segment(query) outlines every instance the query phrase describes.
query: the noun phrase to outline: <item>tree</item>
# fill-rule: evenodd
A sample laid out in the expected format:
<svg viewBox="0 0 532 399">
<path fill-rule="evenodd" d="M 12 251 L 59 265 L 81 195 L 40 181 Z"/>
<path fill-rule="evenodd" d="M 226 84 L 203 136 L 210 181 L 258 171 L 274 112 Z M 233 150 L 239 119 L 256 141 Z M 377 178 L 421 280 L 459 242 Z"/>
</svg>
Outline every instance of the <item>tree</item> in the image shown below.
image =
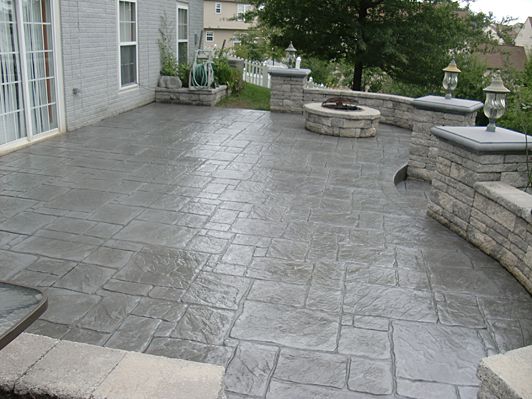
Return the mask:
<svg viewBox="0 0 532 399">
<path fill-rule="evenodd" d="M 460 10 L 458 3 L 450 0 L 323 0 L 319 2 L 312 0 L 254 0 L 260 21 L 272 30 L 272 40 L 274 44 L 285 45 L 292 40 L 297 49 L 310 56 L 315 56 L 325 60 L 344 60 L 354 66 L 352 90 L 361 90 L 364 69 L 370 67 L 380 68 L 393 78 L 408 83 L 426 85 L 442 78 L 441 69 L 448 64 L 451 51 L 459 52 L 474 48 L 477 44 L 488 40 L 483 30 L 489 21 L 487 16 Z"/>
</svg>

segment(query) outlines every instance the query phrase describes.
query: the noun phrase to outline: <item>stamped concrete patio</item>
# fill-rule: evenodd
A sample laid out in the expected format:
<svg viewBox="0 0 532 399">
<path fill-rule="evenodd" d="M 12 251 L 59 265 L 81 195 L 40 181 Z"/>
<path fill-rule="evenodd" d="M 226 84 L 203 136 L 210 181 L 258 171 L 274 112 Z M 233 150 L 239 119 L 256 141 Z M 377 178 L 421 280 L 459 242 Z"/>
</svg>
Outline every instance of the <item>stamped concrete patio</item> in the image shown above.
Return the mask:
<svg viewBox="0 0 532 399">
<path fill-rule="evenodd" d="M 31 332 L 71 340 L 227 366 L 226 381 L 228 398 L 309 399 L 352 399 L 380 397 L 467 399 L 476 398 L 476 369 L 481 357 L 532 343 L 532 298 L 501 266 L 425 215 L 427 186 L 416 182 L 393 187 L 393 174 L 408 158 L 409 131 L 382 125 L 376 138 L 355 140 L 316 135 L 303 130 L 303 117 L 253 111 L 150 105 L 0 158 L 0 278 L 46 288 L 51 301 L 45 315 L 31 328 Z"/>
</svg>

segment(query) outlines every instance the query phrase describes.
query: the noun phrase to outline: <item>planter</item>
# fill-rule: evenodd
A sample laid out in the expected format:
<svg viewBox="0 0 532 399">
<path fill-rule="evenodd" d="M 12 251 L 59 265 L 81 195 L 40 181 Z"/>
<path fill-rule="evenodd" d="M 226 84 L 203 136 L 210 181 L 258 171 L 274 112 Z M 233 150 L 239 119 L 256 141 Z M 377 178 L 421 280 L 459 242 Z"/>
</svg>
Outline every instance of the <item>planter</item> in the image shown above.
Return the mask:
<svg viewBox="0 0 532 399">
<path fill-rule="evenodd" d="M 214 106 L 229 94 L 227 86 L 223 85 L 213 89 L 208 89 L 184 88 L 172 89 L 160 87 L 156 88 L 156 102 L 161 103 L 197 105 L 204 106 Z"/>
<path fill-rule="evenodd" d="M 161 76 L 159 80 L 158 85 L 159 88 L 174 89 L 178 89 L 182 88 L 182 83 L 178 76 Z"/>
</svg>

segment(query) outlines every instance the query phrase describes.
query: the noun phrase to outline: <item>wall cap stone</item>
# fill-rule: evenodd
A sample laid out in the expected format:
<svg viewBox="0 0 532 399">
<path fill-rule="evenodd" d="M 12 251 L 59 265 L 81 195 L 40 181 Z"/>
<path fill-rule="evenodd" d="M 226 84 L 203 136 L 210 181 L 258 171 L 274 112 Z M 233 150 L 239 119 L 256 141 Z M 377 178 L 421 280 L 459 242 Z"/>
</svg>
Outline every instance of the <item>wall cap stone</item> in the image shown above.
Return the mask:
<svg viewBox="0 0 532 399">
<path fill-rule="evenodd" d="M 332 117 L 339 117 L 343 119 L 355 120 L 366 119 L 372 120 L 375 119 L 380 119 L 381 115 L 380 111 L 369 107 L 359 106 L 359 110 L 350 111 L 338 110 L 327 108 L 322 107 L 321 103 L 308 103 L 303 106 L 304 111 L 307 111 L 321 116 Z"/>
<path fill-rule="evenodd" d="M 479 110 L 483 107 L 482 103 L 477 101 L 453 98 L 448 100 L 444 97 L 430 95 L 428 96 L 421 97 L 413 100 L 413 104 L 415 108 L 433 111 L 435 111 L 456 114 L 467 114 L 475 112 Z"/>
<path fill-rule="evenodd" d="M 529 346 L 482 359 L 478 369 L 477 374 L 481 381 L 481 391 L 486 397 L 510 399 L 524 399 L 532 397 L 532 363 L 532 346 Z"/>
<path fill-rule="evenodd" d="M 482 195 L 502 206 L 532 224 L 532 195 L 502 182 L 479 182 L 474 185 L 475 190 Z"/>
<path fill-rule="evenodd" d="M 436 126 L 431 129 L 432 134 L 439 138 L 459 145 L 475 152 L 493 153 L 518 152 L 524 153 L 527 147 L 526 136 L 521 133 L 499 127 L 497 128 L 496 132 L 488 132 L 485 127 L 463 127 L 441 126 Z M 532 139 L 528 143 L 528 148 L 532 150 Z"/>
<path fill-rule="evenodd" d="M 387 100 L 406 104 L 411 105 L 414 100 L 413 98 L 389 94 L 381 93 L 377 93 L 358 91 L 343 89 L 312 88 L 305 88 L 304 91 L 309 94 L 313 94 L 337 96 L 358 97 L 372 99 L 382 100 L 386 101 Z"/>
<path fill-rule="evenodd" d="M 275 67 L 271 67 L 267 70 L 271 76 L 288 77 L 296 77 L 303 78 L 307 76 L 311 73 L 311 69 L 299 69 L 287 68 Z"/>
</svg>

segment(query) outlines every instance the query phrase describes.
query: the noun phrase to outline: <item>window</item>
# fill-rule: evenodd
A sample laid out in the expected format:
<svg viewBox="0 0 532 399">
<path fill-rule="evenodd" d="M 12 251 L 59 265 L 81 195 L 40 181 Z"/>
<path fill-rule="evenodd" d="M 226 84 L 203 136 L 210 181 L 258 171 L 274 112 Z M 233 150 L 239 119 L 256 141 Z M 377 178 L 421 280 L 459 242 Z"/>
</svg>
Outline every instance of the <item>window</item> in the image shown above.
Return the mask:
<svg viewBox="0 0 532 399">
<path fill-rule="evenodd" d="M 215 3 L 215 14 L 220 15 L 222 12 L 222 4 L 220 2 L 216 2 L 218 3 Z"/>
<path fill-rule="evenodd" d="M 138 72 L 137 63 L 138 59 L 137 23 L 137 17 L 136 0 L 119 0 L 119 42 L 120 64 L 120 85 L 122 88 L 138 84 Z"/>
<path fill-rule="evenodd" d="M 214 32 L 206 32 L 206 41 L 209 42 L 213 42 L 214 40 Z"/>
<path fill-rule="evenodd" d="M 184 64 L 188 63 L 188 39 L 189 35 L 188 30 L 189 23 L 188 18 L 188 5 L 183 3 L 178 3 L 177 8 L 177 58 L 179 64 Z"/>
<path fill-rule="evenodd" d="M 248 4 L 239 4 L 241 3 L 237 4 L 237 20 L 240 21 L 244 21 L 244 15 L 252 9 L 252 5 Z"/>
</svg>

